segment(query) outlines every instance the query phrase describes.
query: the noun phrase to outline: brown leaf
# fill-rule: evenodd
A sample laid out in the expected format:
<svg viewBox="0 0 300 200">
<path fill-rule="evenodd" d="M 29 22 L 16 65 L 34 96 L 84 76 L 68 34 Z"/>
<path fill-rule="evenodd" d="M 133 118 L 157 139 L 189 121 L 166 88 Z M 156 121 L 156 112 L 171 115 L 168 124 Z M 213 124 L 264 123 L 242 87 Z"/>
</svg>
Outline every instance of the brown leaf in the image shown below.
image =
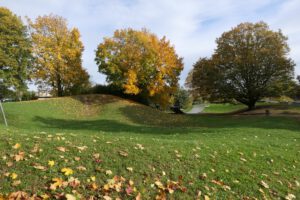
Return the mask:
<svg viewBox="0 0 300 200">
<path fill-rule="evenodd" d="M 83 151 L 87 149 L 89 147 L 86 146 L 79 147 L 81 146 L 79 146 L 75 148 L 79 149 L 77 150 Z"/>
<path fill-rule="evenodd" d="M 33 166 L 35 169 L 38 169 L 43 171 L 46 170 L 46 167 L 43 166 L 37 163 L 34 163 Z"/>
<path fill-rule="evenodd" d="M 20 151 L 19 153 L 14 156 L 14 160 L 17 162 L 25 159 L 24 158 L 25 153 Z"/>
<path fill-rule="evenodd" d="M 80 171 L 86 171 L 87 170 L 86 167 L 82 166 L 79 166 L 75 169 L 78 169 Z"/>
<path fill-rule="evenodd" d="M 225 184 L 223 182 L 215 180 L 212 180 L 211 182 L 220 186 L 223 186 Z"/>
<path fill-rule="evenodd" d="M 100 154 L 99 153 L 95 153 L 94 155 L 93 153 L 93 158 L 95 159 L 99 159 L 100 158 Z"/>
<path fill-rule="evenodd" d="M 13 162 L 9 162 L 11 161 L 7 162 L 6 164 L 8 167 L 12 167 L 13 166 Z"/>
<path fill-rule="evenodd" d="M 74 161 L 80 161 L 80 159 L 82 158 L 78 157 L 73 158 L 76 160 Z"/>
<path fill-rule="evenodd" d="M 269 186 L 266 182 L 262 181 L 260 183 L 261 187 L 262 185 L 263 187 L 268 189 L 269 187 Z"/>
<path fill-rule="evenodd" d="M 138 193 L 138 194 L 135 199 L 137 200 L 141 200 L 141 193 Z"/>
<path fill-rule="evenodd" d="M 17 186 L 21 184 L 21 181 L 19 180 L 15 180 L 17 181 L 13 181 L 12 186 Z"/>
<path fill-rule="evenodd" d="M 76 178 L 73 177 L 69 178 L 68 182 L 69 186 L 73 187 L 74 188 L 78 187 L 80 185 L 80 181 Z"/>
<path fill-rule="evenodd" d="M 8 197 L 8 200 L 28 200 L 29 198 L 28 194 L 24 192 L 20 191 L 15 192 L 11 193 Z"/>
<path fill-rule="evenodd" d="M 210 200 L 209 196 L 205 195 L 204 198 L 204 200 Z"/>
<path fill-rule="evenodd" d="M 58 151 L 65 152 L 68 150 L 64 147 L 58 147 L 56 148 Z"/>
<path fill-rule="evenodd" d="M 284 198 L 287 200 L 291 200 L 296 199 L 296 196 L 293 194 L 289 194 Z"/>
<path fill-rule="evenodd" d="M 103 196 L 103 199 L 106 200 L 112 200 L 112 198 L 106 195 L 107 196 Z"/>
<path fill-rule="evenodd" d="M 128 155 L 129 154 L 125 151 L 119 151 L 119 154 L 122 156 L 127 157 Z"/>
</svg>

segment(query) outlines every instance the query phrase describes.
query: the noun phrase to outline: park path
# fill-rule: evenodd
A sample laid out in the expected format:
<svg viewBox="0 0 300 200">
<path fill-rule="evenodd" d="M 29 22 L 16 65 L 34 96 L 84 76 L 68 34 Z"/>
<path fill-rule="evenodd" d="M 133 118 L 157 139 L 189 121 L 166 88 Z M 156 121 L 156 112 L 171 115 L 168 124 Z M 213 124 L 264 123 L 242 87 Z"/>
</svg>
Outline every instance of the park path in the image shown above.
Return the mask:
<svg viewBox="0 0 300 200">
<path fill-rule="evenodd" d="M 200 113 L 204 110 L 205 106 L 206 105 L 200 104 L 196 105 L 193 105 L 192 109 L 189 111 L 185 113 L 187 114 L 196 114 Z"/>
</svg>

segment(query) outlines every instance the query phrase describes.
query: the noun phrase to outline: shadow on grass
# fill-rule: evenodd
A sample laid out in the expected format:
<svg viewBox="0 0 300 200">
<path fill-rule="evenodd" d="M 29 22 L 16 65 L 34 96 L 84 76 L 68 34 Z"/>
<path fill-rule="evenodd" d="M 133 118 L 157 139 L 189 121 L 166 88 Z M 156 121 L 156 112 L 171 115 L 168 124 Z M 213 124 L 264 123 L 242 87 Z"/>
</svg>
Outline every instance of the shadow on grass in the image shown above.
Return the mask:
<svg viewBox="0 0 300 200">
<path fill-rule="evenodd" d="M 115 133 L 128 132 L 140 134 L 162 135 L 165 134 L 182 134 L 194 132 L 201 132 L 201 129 L 206 132 L 214 131 L 215 129 L 228 128 L 259 128 L 272 130 L 285 130 L 298 131 L 300 134 L 300 126 L 299 119 L 286 117 L 251 116 L 215 116 L 183 115 L 167 114 L 145 106 L 139 105 L 128 106 L 119 108 L 122 115 L 129 119 L 133 124 L 117 121 L 117 119 L 100 119 L 88 120 L 66 119 L 62 119 L 47 117 L 36 116 L 34 120 L 41 124 L 42 128 L 66 130 L 98 131 L 111 132 Z"/>
<path fill-rule="evenodd" d="M 93 131 L 98 132 L 100 131 L 117 133 L 126 132 L 134 133 L 139 134 L 174 134 L 173 128 L 167 127 L 160 127 L 144 126 L 132 125 L 112 120 L 101 119 L 93 120 L 58 119 L 54 118 L 36 116 L 34 120 L 42 124 L 42 128 L 46 128 L 64 130 L 72 130 Z M 185 129 L 176 128 L 177 133 L 179 132 L 183 134 L 189 132 Z"/>
<path fill-rule="evenodd" d="M 135 123 L 140 124 L 145 124 L 154 126 L 158 126 L 165 127 L 163 126 L 176 127 L 190 127 L 223 128 L 252 128 L 275 129 L 282 129 L 296 131 L 300 131 L 300 118 L 291 117 L 287 117 L 261 116 L 240 116 L 234 115 L 237 113 L 222 115 L 218 114 L 200 115 L 183 115 L 169 114 L 157 111 L 151 108 L 141 109 L 140 105 L 135 105 L 131 106 L 120 108 L 122 114 Z"/>
</svg>

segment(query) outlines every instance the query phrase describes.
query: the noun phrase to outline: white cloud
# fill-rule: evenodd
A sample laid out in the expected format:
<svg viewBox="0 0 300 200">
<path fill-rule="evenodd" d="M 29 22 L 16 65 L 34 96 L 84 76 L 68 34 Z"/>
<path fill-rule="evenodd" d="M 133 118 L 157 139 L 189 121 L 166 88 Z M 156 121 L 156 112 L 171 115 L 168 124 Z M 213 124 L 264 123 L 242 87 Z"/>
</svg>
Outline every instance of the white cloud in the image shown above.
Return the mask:
<svg viewBox="0 0 300 200">
<path fill-rule="evenodd" d="M 179 55 L 184 57 L 185 67 L 181 77 L 181 83 L 183 83 L 188 71 L 192 68 L 192 65 L 199 57 L 208 56 L 212 53 L 215 47 L 215 39 L 221 35 L 221 33 L 228 30 L 239 23 L 246 21 L 250 21 L 254 22 L 263 20 L 270 24 L 271 28 L 276 29 L 281 28 L 284 33 L 289 36 L 289 42 L 291 49 L 291 56 L 299 65 L 300 63 L 298 56 L 300 52 L 300 27 L 297 21 L 300 17 L 300 1 L 296 0 L 251 0 L 247 1 L 233 0 L 138 0 L 111 0 L 107 1 L 103 0 L 42 0 L 1 0 L 0 5 L 6 6 L 18 15 L 34 18 L 39 15 L 52 13 L 61 15 L 69 21 L 70 26 L 75 26 L 80 29 L 85 47 L 85 51 L 83 57 L 84 65 L 88 70 L 92 77 L 93 82 L 104 83 L 104 76 L 100 76 L 94 61 L 94 51 L 104 36 L 112 36 L 114 29 L 127 27 L 140 28 L 145 27 L 149 29 L 160 36 L 166 35 L 174 45 Z M 299 75 L 300 71 L 298 66 L 296 70 Z"/>
</svg>

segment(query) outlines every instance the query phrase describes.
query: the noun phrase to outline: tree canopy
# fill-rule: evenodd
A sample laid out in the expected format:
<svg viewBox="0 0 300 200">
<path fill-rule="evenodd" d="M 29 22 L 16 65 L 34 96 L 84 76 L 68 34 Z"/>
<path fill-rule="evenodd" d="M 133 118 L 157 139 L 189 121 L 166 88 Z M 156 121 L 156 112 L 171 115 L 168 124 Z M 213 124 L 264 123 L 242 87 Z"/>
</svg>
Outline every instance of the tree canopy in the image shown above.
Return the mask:
<svg viewBox="0 0 300 200">
<path fill-rule="evenodd" d="M 174 48 L 166 38 L 164 37 L 160 39 L 155 35 L 144 29 L 140 31 L 131 29 L 115 30 L 113 37 L 108 38 L 104 38 L 104 42 L 99 45 L 96 52 L 96 56 L 95 60 L 99 68 L 99 72 L 106 74 L 108 83 L 115 85 L 123 89 L 124 93 L 128 94 L 144 96 L 152 101 L 164 106 L 168 104 L 171 96 L 176 90 L 178 86 L 179 75 L 183 68 L 182 58 L 177 55 Z"/>
<path fill-rule="evenodd" d="M 29 20 L 31 31 L 31 36 L 33 44 L 33 53 L 35 58 L 34 73 L 34 77 L 39 87 L 44 89 L 45 88 L 50 87 L 51 91 L 54 95 L 61 96 L 69 94 L 75 94 L 89 84 L 89 76 L 85 69 L 82 66 L 82 53 L 84 49 L 83 45 L 80 39 L 80 31 L 76 28 L 68 29 L 66 20 L 60 16 L 52 15 L 47 15 L 43 16 L 40 16 L 33 22 Z"/>
<path fill-rule="evenodd" d="M 0 6 L 0 87 L 2 95 L 4 95 L 11 90 L 15 92 L 20 93 L 27 89 L 26 81 L 30 79 L 31 63 L 32 59 L 31 54 L 31 43 L 27 33 L 27 28 L 23 24 L 20 18 L 18 17 L 6 8 Z"/>
<path fill-rule="evenodd" d="M 274 31 L 270 30 L 267 24 L 263 22 L 257 23 L 242 23 L 228 32 L 224 32 L 221 37 L 216 40 L 217 47 L 211 58 L 201 58 L 196 62 L 186 85 L 190 86 L 195 93 L 205 99 L 214 100 L 228 100 L 233 99 L 247 105 L 249 109 L 253 109 L 257 101 L 266 96 L 275 96 L 285 92 L 286 86 L 290 84 L 294 74 L 294 62 L 288 56 L 289 48 L 287 42 L 287 37 L 283 35 L 281 31 Z"/>
</svg>

